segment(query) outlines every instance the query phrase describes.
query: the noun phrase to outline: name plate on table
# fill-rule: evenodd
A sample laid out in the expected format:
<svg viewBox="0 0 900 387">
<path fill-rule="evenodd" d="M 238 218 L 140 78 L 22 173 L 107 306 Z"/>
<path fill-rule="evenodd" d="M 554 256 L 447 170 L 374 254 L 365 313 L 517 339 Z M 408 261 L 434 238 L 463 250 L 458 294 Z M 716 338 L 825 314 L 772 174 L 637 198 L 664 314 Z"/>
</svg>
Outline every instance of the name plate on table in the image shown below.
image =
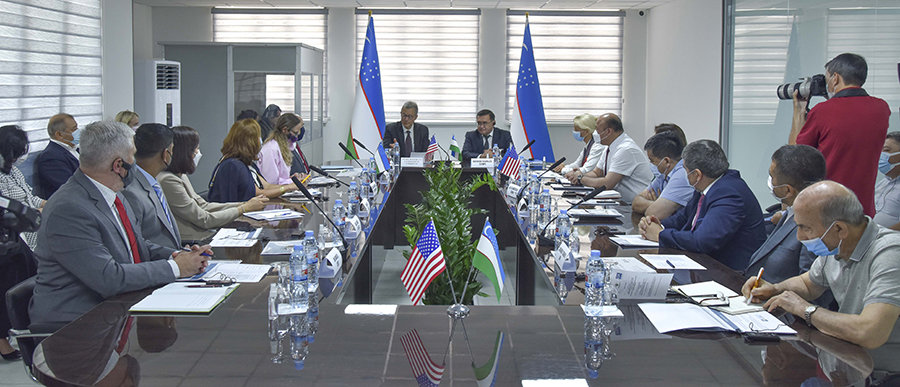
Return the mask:
<svg viewBox="0 0 900 387">
<path fill-rule="evenodd" d="M 521 189 L 521 187 L 515 184 L 510 183 L 507 189 L 505 197 L 507 204 L 511 206 L 515 207 L 517 203 L 517 198 L 518 194 Z"/>
<path fill-rule="evenodd" d="M 472 158 L 470 164 L 471 168 L 483 168 L 492 169 L 494 166 L 493 158 Z"/>
<path fill-rule="evenodd" d="M 412 167 L 417 167 L 421 168 L 424 167 L 424 159 L 419 157 L 402 157 L 401 160 L 401 168 Z"/>
</svg>

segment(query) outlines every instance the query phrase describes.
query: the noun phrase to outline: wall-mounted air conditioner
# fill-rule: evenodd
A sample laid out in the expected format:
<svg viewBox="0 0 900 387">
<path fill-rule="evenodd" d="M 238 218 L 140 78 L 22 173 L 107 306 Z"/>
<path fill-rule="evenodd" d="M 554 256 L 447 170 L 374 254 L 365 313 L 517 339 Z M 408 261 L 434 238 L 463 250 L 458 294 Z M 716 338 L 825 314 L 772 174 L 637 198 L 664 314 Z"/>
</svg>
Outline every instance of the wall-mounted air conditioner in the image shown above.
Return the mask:
<svg viewBox="0 0 900 387">
<path fill-rule="evenodd" d="M 181 93 L 180 62 L 157 60 L 143 60 L 135 61 L 134 68 L 135 112 L 139 114 L 141 123 L 161 123 L 171 127 L 181 125 Z"/>
</svg>

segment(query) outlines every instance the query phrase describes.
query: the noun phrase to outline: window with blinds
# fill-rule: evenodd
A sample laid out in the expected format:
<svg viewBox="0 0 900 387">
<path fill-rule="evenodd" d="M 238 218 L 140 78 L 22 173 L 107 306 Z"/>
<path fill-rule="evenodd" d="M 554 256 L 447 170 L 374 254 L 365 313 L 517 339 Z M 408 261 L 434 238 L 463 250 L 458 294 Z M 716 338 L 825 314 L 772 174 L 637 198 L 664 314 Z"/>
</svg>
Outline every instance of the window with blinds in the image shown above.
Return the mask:
<svg viewBox="0 0 900 387">
<path fill-rule="evenodd" d="M 100 0 L 44 0 L 39 2 L 0 1 L 0 124 L 5 125 L 15 124 L 27 131 L 34 150 L 41 149 L 46 145 L 48 137 L 46 129 L 49 118 L 57 113 L 64 112 L 73 115 L 80 126 L 101 119 L 101 53 Z"/>
<path fill-rule="evenodd" d="M 386 122 L 399 121 L 402 103 L 415 100 L 419 107 L 419 120 L 431 122 L 470 122 L 477 106 L 479 11 L 378 10 L 374 14 L 374 23 L 379 61 Z M 368 10 L 358 9 L 357 14 L 357 73 L 364 44 L 368 20 Z"/>
<path fill-rule="evenodd" d="M 789 46 L 791 39 L 791 32 L 795 17 L 786 10 L 780 11 L 735 11 L 734 21 L 733 116 L 733 123 L 774 123 L 780 101 L 775 94 L 776 87 L 786 82 L 798 82 L 793 79 L 786 80 Z"/>
<path fill-rule="evenodd" d="M 326 50 L 327 40 L 327 9 L 251 9 L 213 8 L 213 39 L 217 42 L 264 43 L 300 43 Z M 276 104 L 285 112 L 295 112 L 294 99 L 295 75 L 267 74 L 265 83 L 266 93 L 266 104 Z M 306 119 L 310 116 L 309 105 L 304 103 L 297 113 Z M 325 87 L 327 91 L 327 50 L 325 60 Z M 326 117 L 328 112 L 326 103 L 325 112 Z M 308 83 L 305 76 L 303 82 Z"/>
<path fill-rule="evenodd" d="M 898 63 L 900 63 L 900 9 L 882 9 L 832 9 L 828 11 L 827 22 L 827 58 L 830 59 L 842 53 L 850 52 L 862 55 L 866 60 L 868 67 L 867 80 L 863 86 L 870 95 L 883 99 L 892 107 L 900 106 L 900 83 L 898 83 Z"/>
<path fill-rule="evenodd" d="M 536 65 L 540 83 L 545 117 L 548 122 L 571 122 L 575 116 L 588 112 L 594 114 L 609 112 L 621 114 L 622 104 L 623 12 L 577 11 L 530 11 L 529 23 Z M 507 83 L 507 110 L 510 117 L 514 106 L 515 90 L 526 21 L 525 11 L 511 11 L 507 13 L 508 78 Z"/>
</svg>

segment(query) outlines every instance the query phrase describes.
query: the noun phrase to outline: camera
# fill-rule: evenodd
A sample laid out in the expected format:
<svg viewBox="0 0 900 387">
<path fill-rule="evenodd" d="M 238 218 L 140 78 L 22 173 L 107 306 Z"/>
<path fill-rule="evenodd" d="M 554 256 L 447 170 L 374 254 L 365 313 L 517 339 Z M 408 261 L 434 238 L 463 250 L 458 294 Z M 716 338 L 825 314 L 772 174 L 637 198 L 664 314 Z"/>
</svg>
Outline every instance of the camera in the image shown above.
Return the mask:
<svg viewBox="0 0 900 387">
<path fill-rule="evenodd" d="M 776 93 L 779 99 L 786 100 L 791 100 L 794 90 L 798 91 L 798 95 L 800 99 L 808 100 L 813 96 L 820 96 L 827 97 L 827 89 L 825 77 L 823 74 L 818 74 L 811 77 L 801 78 L 802 82 L 784 84 L 777 87 Z"/>
</svg>

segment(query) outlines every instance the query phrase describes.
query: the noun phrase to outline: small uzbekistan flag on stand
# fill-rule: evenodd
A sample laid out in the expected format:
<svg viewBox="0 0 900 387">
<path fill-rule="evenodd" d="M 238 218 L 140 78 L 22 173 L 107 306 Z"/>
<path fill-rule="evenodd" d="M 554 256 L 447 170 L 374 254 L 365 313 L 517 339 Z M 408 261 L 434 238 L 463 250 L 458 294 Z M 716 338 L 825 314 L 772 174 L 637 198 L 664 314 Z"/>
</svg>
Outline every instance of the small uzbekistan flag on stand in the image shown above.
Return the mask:
<svg viewBox="0 0 900 387">
<path fill-rule="evenodd" d="M 485 224 L 477 245 L 476 252 L 473 258 L 473 266 L 486 275 L 489 280 L 493 283 L 498 301 L 500 300 L 505 283 L 505 272 L 499 258 L 499 249 L 495 234 L 488 219 L 486 219 Z"/>
<path fill-rule="evenodd" d="M 461 151 L 454 135 L 453 134 L 449 148 L 451 155 L 459 160 L 463 160 L 462 159 Z"/>
</svg>

